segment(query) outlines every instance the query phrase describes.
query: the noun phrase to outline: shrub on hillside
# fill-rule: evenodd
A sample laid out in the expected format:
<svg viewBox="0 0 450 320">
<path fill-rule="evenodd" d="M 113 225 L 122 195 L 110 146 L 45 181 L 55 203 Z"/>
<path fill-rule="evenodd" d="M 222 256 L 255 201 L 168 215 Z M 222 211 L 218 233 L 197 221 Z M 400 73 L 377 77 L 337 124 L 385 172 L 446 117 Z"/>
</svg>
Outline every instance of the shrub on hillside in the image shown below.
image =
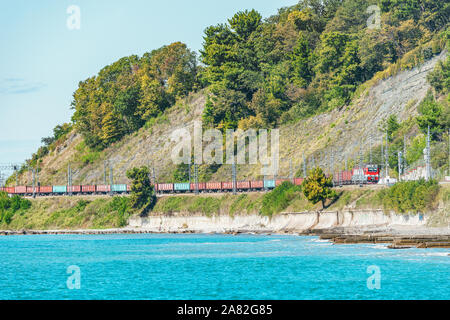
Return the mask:
<svg viewBox="0 0 450 320">
<path fill-rule="evenodd" d="M 422 180 L 416 181 L 412 181 L 400 182 L 388 189 L 382 191 L 379 195 L 386 210 L 393 210 L 398 213 L 406 213 L 410 212 L 417 213 L 422 213 L 434 209 L 435 201 L 439 191 L 439 186 L 437 182 L 433 180 L 429 181 Z"/>
<path fill-rule="evenodd" d="M 271 216 L 275 213 L 278 213 L 287 208 L 292 200 L 297 196 L 298 196 L 302 188 L 293 184 L 290 182 L 286 181 L 269 193 L 265 194 L 262 201 L 261 214 Z"/>
</svg>

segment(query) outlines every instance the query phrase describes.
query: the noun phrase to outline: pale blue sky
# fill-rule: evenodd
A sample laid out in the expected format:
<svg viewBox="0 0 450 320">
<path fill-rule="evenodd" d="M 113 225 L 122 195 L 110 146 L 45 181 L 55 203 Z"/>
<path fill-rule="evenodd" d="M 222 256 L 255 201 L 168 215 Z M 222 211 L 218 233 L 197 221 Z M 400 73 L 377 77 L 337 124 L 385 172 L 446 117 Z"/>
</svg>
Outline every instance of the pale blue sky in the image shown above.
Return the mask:
<svg viewBox="0 0 450 320">
<path fill-rule="evenodd" d="M 12 1 L 0 0 L 0 131 L 0 163 L 22 162 L 32 154 L 41 145 L 40 140 L 43 136 L 49 136 L 55 125 L 69 121 L 71 116 L 70 103 L 78 82 L 96 74 L 101 68 L 124 56 L 135 54 L 141 55 L 146 52 L 176 41 L 181 41 L 197 52 L 201 48 L 203 32 L 206 27 L 224 22 L 239 10 L 255 8 L 265 17 L 275 14 L 278 8 L 295 4 L 298 0 L 281 0 L 277 1 L 263 0 L 168 0 L 164 1 L 140 0 L 115 1 L 109 0 L 43 0 L 35 1 L 16 0 Z M 70 5 L 78 5 L 81 11 L 81 30 L 68 30 L 66 22 L 69 15 L 65 12 Z"/>
</svg>

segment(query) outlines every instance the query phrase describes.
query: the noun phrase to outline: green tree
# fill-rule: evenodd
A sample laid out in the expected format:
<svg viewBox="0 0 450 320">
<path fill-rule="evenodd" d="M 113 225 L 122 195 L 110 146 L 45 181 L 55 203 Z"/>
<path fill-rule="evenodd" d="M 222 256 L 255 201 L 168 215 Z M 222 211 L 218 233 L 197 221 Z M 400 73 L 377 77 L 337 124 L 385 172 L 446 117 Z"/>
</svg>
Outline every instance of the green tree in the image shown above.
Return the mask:
<svg viewBox="0 0 450 320">
<path fill-rule="evenodd" d="M 151 208 L 155 204 L 156 198 L 152 184 L 151 186 L 150 176 L 149 178 L 150 172 L 148 167 L 142 167 L 140 168 L 133 168 L 127 171 L 127 176 L 131 181 L 132 179 L 131 190 L 130 205 L 136 209 L 143 209 L 144 213 Z"/>
<path fill-rule="evenodd" d="M 291 64 L 293 69 L 293 82 L 297 85 L 301 87 L 306 87 L 310 82 L 312 78 L 312 72 L 310 63 L 311 55 L 308 39 L 301 33 L 297 43 L 297 47 L 294 47 L 291 59 L 292 60 Z"/>
<path fill-rule="evenodd" d="M 333 185 L 332 177 L 326 177 L 322 169 L 320 168 L 315 168 L 309 172 L 308 177 L 304 181 L 302 185 L 302 189 L 305 196 L 308 200 L 314 204 L 317 204 L 318 202 L 322 202 L 322 208 L 325 208 L 325 204 L 327 199 L 333 199 L 336 195 L 335 191 L 331 189 Z"/>
<path fill-rule="evenodd" d="M 426 134 L 428 130 L 429 125 L 431 133 L 433 139 L 436 140 L 445 129 L 448 124 L 445 122 L 446 118 L 442 116 L 444 111 L 442 105 L 435 101 L 434 96 L 429 92 L 422 102 L 419 105 L 418 110 L 420 115 L 417 118 L 417 122 L 422 132 Z"/>
</svg>

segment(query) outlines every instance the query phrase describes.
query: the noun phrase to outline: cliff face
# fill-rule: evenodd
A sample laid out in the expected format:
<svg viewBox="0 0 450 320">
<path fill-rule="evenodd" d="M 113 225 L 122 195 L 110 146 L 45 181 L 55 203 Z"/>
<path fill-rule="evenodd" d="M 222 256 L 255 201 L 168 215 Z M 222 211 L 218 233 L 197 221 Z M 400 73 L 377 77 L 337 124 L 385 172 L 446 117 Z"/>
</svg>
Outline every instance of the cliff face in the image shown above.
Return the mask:
<svg viewBox="0 0 450 320">
<path fill-rule="evenodd" d="M 427 75 L 434 67 L 438 61 L 446 57 L 447 52 L 445 51 L 425 63 L 411 70 L 402 71 L 394 76 L 380 81 L 368 88 L 348 106 L 280 127 L 280 164 L 279 176 L 289 176 L 289 160 L 292 160 L 294 171 L 300 170 L 302 163 L 302 153 L 307 158 L 315 153 L 315 163 L 323 166 L 329 161 L 325 154 L 334 153 L 335 164 L 343 164 L 345 159 L 353 159 L 358 155 L 360 146 L 365 153 L 371 143 L 373 147 L 380 144 L 383 136 L 379 129 L 380 125 L 389 115 L 394 114 L 402 121 L 417 114 L 417 105 L 424 97 L 430 86 L 426 80 Z M 68 163 L 74 169 L 73 184 L 89 184 L 102 183 L 104 179 L 104 160 L 109 160 L 113 167 L 115 183 L 128 183 L 125 173 L 129 169 L 136 166 L 146 165 L 155 166 L 158 181 L 172 181 L 172 173 L 175 168 L 170 156 L 174 145 L 170 140 L 171 133 L 177 128 L 188 127 L 192 132 L 194 120 L 200 120 L 206 99 L 203 92 L 198 92 L 179 102 L 151 125 L 128 136 L 100 153 L 86 151 L 81 138 L 77 133 L 73 134 L 59 147 L 42 160 L 40 178 L 41 184 L 65 184 Z M 260 173 L 260 165 L 238 165 L 237 180 L 258 177 Z M 210 176 L 212 180 L 225 180 L 231 178 L 231 168 L 225 164 Z M 28 173 L 19 178 L 21 184 L 30 184 Z"/>
<path fill-rule="evenodd" d="M 381 210 L 345 210 L 347 211 L 294 213 L 286 213 L 277 215 L 270 218 L 266 216 L 254 215 L 240 215 L 232 217 L 228 215 L 221 215 L 210 217 L 203 215 L 164 215 L 144 217 L 134 217 L 129 220 L 129 226 L 133 228 L 141 228 L 147 231 L 156 232 L 185 232 L 208 233 L 261 232 L 275 233 L 284 232 L 294 232 L 303 233 L 312 229 L 317 230 L 341 227 L 346 228 L 367 228 L 384 227 L 382 228 L 407 226 L 410 227 L 418 227 L 427 225 L 427 217 L 420 215 L 404 215 L 386 214 Z"/>
</svg>

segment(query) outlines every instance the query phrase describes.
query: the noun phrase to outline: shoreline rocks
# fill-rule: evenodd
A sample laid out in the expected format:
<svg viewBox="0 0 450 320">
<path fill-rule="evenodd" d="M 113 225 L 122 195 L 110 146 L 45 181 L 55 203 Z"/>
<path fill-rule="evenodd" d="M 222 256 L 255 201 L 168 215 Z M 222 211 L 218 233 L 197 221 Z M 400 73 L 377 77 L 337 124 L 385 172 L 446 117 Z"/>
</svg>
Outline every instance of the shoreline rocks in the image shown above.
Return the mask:
<svg viewBox="0 0 450 320">
<path fill-rule="evenodd" d="M 293 230 L 267 231 L 261 232 L 246 230 L 229 230 L 221 232 L 199 232 L 192 230 L 183 230 L 167 232 L 136 228 L 121 228 L 123 229 L 88 230 L 90 229 L 78 230 L 0 230 L 0 236 L 29 235 L 95 235 L 128 234 L 220 234 L 237 236 L 243 234 L 252 234 L 269 235 L 273 234 L 286 235 L 313 236 L 317 236 L 322 240 L 326 240 L 331 241 L 334 245 L 357 244 L 389 244 L 388 249 L 431 248 L 450 248 L 450 234 L 426 234 L 402 235 L 396 234 L 399 230 L 391 230 L 394 232 L 379 232 L 375 231 L 367 232 L 362 231 L 358 232 L 352 232 L 343 228 L 307 230 L 300 232 Z"/>
</svg>

